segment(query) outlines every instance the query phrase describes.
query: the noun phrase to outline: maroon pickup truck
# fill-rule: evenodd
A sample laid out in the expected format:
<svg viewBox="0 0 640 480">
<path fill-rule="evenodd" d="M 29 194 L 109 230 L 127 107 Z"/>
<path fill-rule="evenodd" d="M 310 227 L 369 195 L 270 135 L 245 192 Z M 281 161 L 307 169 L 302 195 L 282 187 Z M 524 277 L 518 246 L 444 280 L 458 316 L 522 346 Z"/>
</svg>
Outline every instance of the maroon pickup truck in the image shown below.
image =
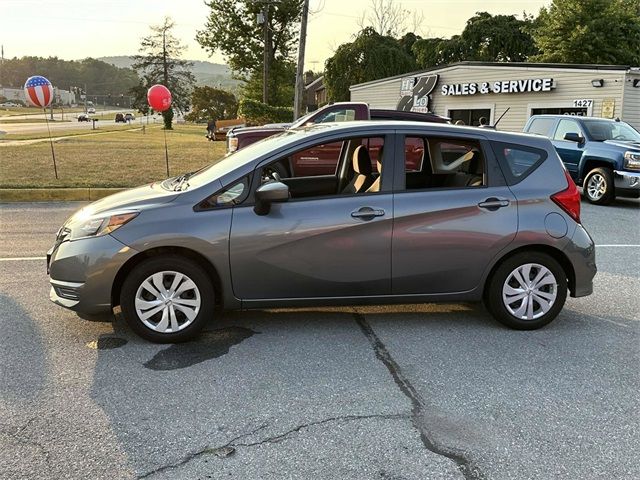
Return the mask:
<svg viewBox="0 0 640 480">
<path fill-rule="evenodd" d="M 262 126 L 233 128 L 227 134 L 227 153 L 232 153 L 262 139 L 282 132 L 288 129 L 314 124 L 361 120 L 397 120 L 442 123 L 449 123 L 451 119 L 430 113 L 423 113 L 381 109 L 369 109 L 368 104 L 356 102 L 342 102 L 329 105 L 310 113 L 291 124 L 270 124 Z M 334 144 L 321 145 L 292 156 L 288 165 L 276 165 L 277 172 L 281 177 L 295 176 L 328 175 L 335 173 L 335 160 L 343 143 L 339 142 Z M 416 169 L 422 156 L 420 147 L 407 144 L 407 168 L 416 163 Z M 373 165 L 377 161 L 380 145 L 367 144 Z"/>
</svg>

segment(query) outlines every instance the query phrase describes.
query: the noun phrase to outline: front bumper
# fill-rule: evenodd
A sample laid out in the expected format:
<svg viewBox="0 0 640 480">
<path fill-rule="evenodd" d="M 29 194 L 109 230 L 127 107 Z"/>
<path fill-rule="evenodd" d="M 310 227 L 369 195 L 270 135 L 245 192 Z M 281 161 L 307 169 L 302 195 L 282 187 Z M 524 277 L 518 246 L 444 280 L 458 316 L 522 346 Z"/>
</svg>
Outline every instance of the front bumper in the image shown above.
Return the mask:
<svg viewBox="0 0 640 480">
<path fill-rule="evenodd" d="M 51 284 L 50 299 L 55 304 L 81 313 L 94 314 L 109 311 L 112 307 L 111 291 L 116 275 L 122 266 L 138 252 L 108 235 L 97 237 L 92 237 L 69 241 L 65 241 L 55 246 L 48 254 L 48 269 Z"/>
<path fill-rule="evenodd" d="M 637 197 L 640 196 L 640 172 L 636 173 L 634 172 L 614 170 L 614 182 L 616 193 L 616 195 L 623 196 Z"/>
</svg>

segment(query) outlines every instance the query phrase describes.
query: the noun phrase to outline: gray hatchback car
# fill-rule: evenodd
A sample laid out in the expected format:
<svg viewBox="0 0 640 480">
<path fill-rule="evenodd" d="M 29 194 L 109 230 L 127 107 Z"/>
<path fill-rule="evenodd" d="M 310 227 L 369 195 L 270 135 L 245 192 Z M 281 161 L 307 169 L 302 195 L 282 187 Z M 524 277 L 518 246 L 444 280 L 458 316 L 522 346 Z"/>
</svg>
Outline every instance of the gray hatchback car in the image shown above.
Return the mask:
<svg viewBox="0 0 640 480">
<path fill-rule="evenodd" d="M 120 304 L 124 318 L 138 335 L 155 342 L 177 342 L 193 338 L 220 309 L 243 309 L 286 306 L 475 301 L 482 301 L 499 322 L 516 329 L 536 329 L 556 318 L 569 292 L 574 298 L 591 294 L 596 267 L 594 243 L 580 222 L 580 195 L 547 138 L 446 125 L 404 122 L 380 121 L 342 123 L 291 130 L 252 145 L 198 171 L 116 194 L 81 209 L 64 223 L 48 256 L 52 302 L 85 314 L 109 311 Z"/>
</svg>

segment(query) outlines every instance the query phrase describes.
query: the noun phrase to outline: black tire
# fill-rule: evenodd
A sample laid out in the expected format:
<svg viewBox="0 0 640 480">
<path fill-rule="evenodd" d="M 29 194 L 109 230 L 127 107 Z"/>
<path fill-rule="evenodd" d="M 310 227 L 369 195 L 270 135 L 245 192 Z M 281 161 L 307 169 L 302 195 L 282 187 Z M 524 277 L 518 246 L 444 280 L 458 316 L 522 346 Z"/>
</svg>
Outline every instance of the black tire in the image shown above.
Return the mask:
<svg viewBox="0 0 640 480">
<path fill-rule="evenodd" d="M 510 257 L 502 262 L 489 279 L 485 294 L 485 305 L 494 318 L 504 325 L 517 330 L 532 330 L 540 328 L 548 324 L 559 314 L 565 303 L 567 294 L 567 281 L 566 274 L 561 266 L 552 256 L 539 252 L 521 252 Z M 547 312 L 543 313 L 544 309 L 535 297 L 529 296 L 524 298 L 521 303 L 515 303 L 519 300 L 514 300 L 511 306 L 520 306 L 525 302 L 530 302 L 534 299 L 532 305 L 539 307 L 532 312 L 534 318 L 530 320 L 521 318 L 511 313 L 503 300 L 503 289 L 508 278 L 513 283 L 516 278 L 510 277 L 513 271 L 527 264 L 534 264 L 546 268 L 553 276 L 555 280 L 555 287 L 551 285 L 540 286 L 541 294 L 552 295 L 555 288 L 555 298 Z M 541 269 L 532 266 L 531 277 L 527 280 L 532 281 Z M 536 313 L 541 315 L 536 317 Z"/>
<path fill-rule="evenodd" d="M 287 170 L 282 163 L 278 162 L 265 167 L 263 173 L 263 177 L 268 177 L 273 178 L 271 174 L 276 173 L 281 178 L 288 178 Z"/>
<path fill-rule="evenodd" d="M 583 185 L 583 194 L 586 200 L 593 204 L 600 205 L 609 205 L 615 198 L 614 184 L 612 171 L 607 168 L 598 167 L 591 170 L 585 178 Z M 598 184 L 603 185 L 603 188 L 598 189 L 596 188 Z"/>
<path fill-rule="evenodd" d="M 149 258 L 140 263 L 128 274 L 121 289 L 120 300 L 123 317 L 130 327 L 140 336 L 152 342 L 159 343 L 177 343 L 186 341 L 194 338 L 214 315 L 215 299 L 215 292 L 210 277 L 203 268 L 190 259 L 176 255 L 168 255 Z M 180 327 L 174 332 L 162 332 L 154 330 L 141 319 L 136 308 L 136 295 L 143 284 L 152 274 L 163 272 L 164 286 L 169 289 L 172 277 L 170 272 L 176 272 L 185 276 L 195 284 L 196 289 L 190 288 L 184 292 L 177 295 L 177 300 L 199 301 L 199 311 L 189 309 L 190 312 L 197 313 L 193 319 L 189 319 L 180 307 L 173 305 L 170 301 L 168 307 L 173 313 Z M 159 327 L 164 309 L 146 320 L 150 324 L 156 323 Z M 156 302 L 155 296 L 148 291 L 141 290 L 139 294 L 149 296 L 148 300 Z"/>
</svg>

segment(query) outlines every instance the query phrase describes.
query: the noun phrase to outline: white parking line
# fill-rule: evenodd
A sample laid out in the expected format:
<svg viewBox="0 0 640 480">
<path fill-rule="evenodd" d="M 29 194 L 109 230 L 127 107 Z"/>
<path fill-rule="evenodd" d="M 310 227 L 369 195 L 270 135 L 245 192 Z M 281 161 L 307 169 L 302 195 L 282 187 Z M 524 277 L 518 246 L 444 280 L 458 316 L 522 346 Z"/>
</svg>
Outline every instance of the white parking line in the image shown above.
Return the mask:
<svg viewBox="0 0 640 480">
<path fill-rule="evenodd" d="M 614 244 L 605 244 L 601 245 L 596 245 L 596 247 L 624 247 L 635 248 L 640 247 L 640 244 L 622 244 L 618 245 Z"/>
<path fill-rule="evenodd" d="M 27 261 L 42 260 L 46 260 L 46 257 L 3 257 L 5 258 L 0 258 L 0 261 Z"/>
</svg>

